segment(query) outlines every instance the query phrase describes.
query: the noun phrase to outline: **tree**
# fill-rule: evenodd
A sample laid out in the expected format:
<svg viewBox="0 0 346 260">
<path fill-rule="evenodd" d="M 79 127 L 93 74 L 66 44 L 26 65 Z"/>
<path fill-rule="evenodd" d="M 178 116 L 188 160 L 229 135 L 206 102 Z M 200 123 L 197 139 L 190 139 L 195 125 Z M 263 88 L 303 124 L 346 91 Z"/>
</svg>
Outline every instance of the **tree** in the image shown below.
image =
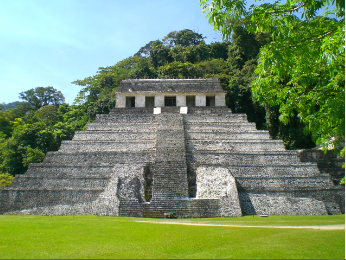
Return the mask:
<svg viewBox="0 0 346 260">
<path fill-rule="evenodd" d="M 139 49 L 139 51 L 133 56 L 137 56 L 141 58 L 144 57 L 149 57 L 150 53 L 151 49 L 152 51 L 153 44 L 156 42 L 154 41 L 150 41 L 149 43 Z"/>
<path fill-rule="evenodd" d="M 143 79 L 148 79 L 157 78 L 157 72 L 152 65 L 149 60 L 149 58 L 143 57 L 138 60 L 138 63 L 136 63 L 131 71 L 128 76 L 130 77 L 128 78 Z"/>
<path fill-rule="evenodd" d="M 244 27 L 248 32 L 257 33 L 263 32 L 270 33 L 272 41 L 263 46 L 260 50 L 258 66 L 255 71 L 257 75 L 251 86 L 254 97 L 263 104 L 272 106 L 279 105 L 280 120 L 285 123 L 289 123 L 291 118 L 297 115 L 306 126 L 306 131 L 311 133 L 316 143 L 322 145 L 325 151 L 331 144 L 336 145 L 344 140 L 345 130 L 345 41 L 345 18 L 344 11 L 346 3 L 342 0 L 328 0 L 308 1 L 288 0 L 282 4 L 278 1 L 272 4 L 253 5 L 246 9 L 246 1 L 237 0 L 233 1 L 229 0 L 222 1 L 218 0 L 200 0 L 200 4 L 206 13 L 210 23 L 214 24 L 214 29 L 221 31 L 224 39 L 228 39 L 238 24 L 244 20 Z M 330 4 L 336 7 L 332 10 L 328 9 L 321 15 L 317 15 L 323 9 L 328 8 Z M 344 146 L 340 153 L 344 156 Z M 332 15 L 337 18 L 331 20 Z"/>
<path fill-rule="evenodd" d="M 56 106 L 52 105 L 48 105 L 42 107 L 36 111 L 35 110 L 35 115 L 48 125 L 53 125 L 59 121 L 59 118 L 58 109 Z"/>
<path fill-rule="evenodd" d="M 38 88 L 28 90 L 20 93 L 18 97 L 24 100 L 34 107 L 36 110 L 46 105 L 53 105 L 58 106 L 63 103 L 65 99 L 61 91 L 59 91 L 56 89 L 52 87 L 36 87 Z"/>
<path fill-rule="evenodd" d="M 74 105 L 75 104 L 83 105 L 88 103 L 95 102 L 99 99 L 105 98 L 109 97 L 114 94 L 115 89 L 119 86 L 120 82 L 128 77 L 129 72 L 132 70 L 135 65 L 139 60 L 139 56 L 134 56 L 123 60 L 119 62 L 115 65 L 106 67 L 100 67 L 95 76 L 91 76 L 86 78 L 82 80 L 77 80 L 71 83 L 84 87 L 78 94 L 74 101 Z"/>
<path fill-rule="evenodd" d="M 184 47 L 191 46 L 195 46 L 201 44 L 199 43 L 204 43 L 204 38 L 201 34 L 193 32 L 194 31 L 187 29 L 183 29 L 185 30 L 171 32 L 162 40 L 165 46 L 169 46 L 171 47 L 179 45 Z"/>
<path fill-rule="evenodd" d="M 157 68 L 166 64 L 172 62 L 172 58 L 169 55 L 170 47 L 167 47 L 163 45 L 161 41 L 157 40 L 152 44 L 152 48 L 150 52 L 150 57 L 149 59 L 151 64 L 153 64 L 154 68 L 157 69 Z"/>
</svg>

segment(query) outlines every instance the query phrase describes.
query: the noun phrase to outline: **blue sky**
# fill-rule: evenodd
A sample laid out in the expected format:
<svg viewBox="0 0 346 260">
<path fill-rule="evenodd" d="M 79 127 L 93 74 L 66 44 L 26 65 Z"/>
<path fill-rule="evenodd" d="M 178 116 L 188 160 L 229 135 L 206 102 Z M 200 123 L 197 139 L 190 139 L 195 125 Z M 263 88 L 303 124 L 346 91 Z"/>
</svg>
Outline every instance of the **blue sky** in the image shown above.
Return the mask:
<svg viewBox="0 0 346 260">
<path fill-rule="evenodd" d="M 19 100 L 18 93 L 39 86 L 52 86 L 63 92 L 67 103 L 72 103 L 81 87 L 71 84 L 75 80 L 94 75 L 99 67 L 111 66 L 135 53 L 143 46 L 152 40 L 161 39 L 170 32 L 176 30 L 189 29 L 197 31 L 207 37 L 206 42 L 221 41 L 221 35 L 215 32 L 201 11 L 198 0 L 132 0 L 126 1 L 112 0 L 0 0 L 0 56 L 0 82 L 1 94 L 0 103 L 4 102 L 8 103 Z"/>
<path fill-rule="evenodd" d="M 18 93 L 39 86 L 53 86 L 64 94 L 67 103 L 71 104 L 82 88 L 70 83 L 76 80 L 95 75 L 99 67 L 111 66 L 124 59 L 131 56 L 147 43 L 153 40 L 161 39 L 174 30 L 190 29 L 205 35 L 207 43 L 221 41 L 221 37 L 219 33 L 213 31 L 213 27 L 208 23 L 199 4 L 199 0 L 108 0 L 0 0 L 0 103 L 18 101 Z M 254 4 L 255 0 L 248 0 L 248 5 Z M 274 0 L 266 0 L 261 2 L 274 2 Z"/>
</svg>

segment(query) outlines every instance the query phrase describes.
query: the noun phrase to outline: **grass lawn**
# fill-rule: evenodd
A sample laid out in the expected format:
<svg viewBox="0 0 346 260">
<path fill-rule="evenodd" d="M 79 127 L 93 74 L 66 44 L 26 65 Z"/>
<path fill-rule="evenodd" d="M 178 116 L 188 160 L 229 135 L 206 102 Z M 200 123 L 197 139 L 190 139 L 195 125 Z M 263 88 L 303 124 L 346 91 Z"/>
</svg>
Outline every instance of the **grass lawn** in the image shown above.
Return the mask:
<svg viewBox="0 0 346 260">
<path fill-rule="evenodd" d="M 163 221 L 159 219 L 152 219 L 113 217 L 83 216 L 24 216 L 0 215 L 0 258 L 15 258 L 19 259 L 28 258 L 185 258 L 301 258 L 327 259 L 336 258 L 345 259 L 345 230 L 284 229 L 277 228 L 206 226 L 194 226 L 161 224 L 135 221 L 142 220 Z M 264 218 L 249 216 L 237 218 L 193 219 L 164 220 L 175 222 L 183 222 L 252 225 L 272 225 L 276 226 L 291 225 L 295 226 L 345 224 L 345 215 L 334 216 L 271 216 Z"/>
<path fill-rule="evenodd" d="M 221 224 L 228 225 L 226 224 L 243 225 L 248 225 L 255 226 L 253 225 L 266 226 L 266 225 L 273 226 L 303 226 L 324 225 L 345 224 L 345 215 L 327 215 L 305 216 L 279 216 L 259 217 L 258 215 L 252 216 L 229 218 L 230 217 L 222 218 L 204 218 L 182 219 L 175 219 L 169 220 L 165 219 L 139 218 L 133 220 L 147 221 L 164 222 L 168 221 L 173 222 L 196 223 L 215 224 Z"/>
</svg>

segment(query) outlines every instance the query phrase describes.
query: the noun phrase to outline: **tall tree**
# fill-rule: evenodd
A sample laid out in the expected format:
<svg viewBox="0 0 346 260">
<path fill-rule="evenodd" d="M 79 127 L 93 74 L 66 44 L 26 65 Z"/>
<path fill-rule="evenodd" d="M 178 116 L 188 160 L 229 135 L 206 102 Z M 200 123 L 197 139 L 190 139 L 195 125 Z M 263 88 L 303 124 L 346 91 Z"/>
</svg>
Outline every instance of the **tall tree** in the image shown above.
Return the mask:
<svg viewBox="0 0 346 260">
<path fill-rule="evenodd" d="M 179 45 L 184 47 L 191 46 L 195 46 L 201 44 L 199 43 L 204 43 L 204 37 L 200 34 L 188 29 L 183 29 L 185 30 L 170 32 L 163 40 L 164 45 L 172 47 L 175 46 Z"/>
<path fill-rule="evenodd" d="M 273 106 L 280 105 L 280 120 L 285 123 L 289 122 L 291 117 L 297 115 L 306 126 L 306 131 L 310 131 L 315 141 L 326 149 L 332 144 L 337 145 L 344 139 L 345 129 L 345 18 L 344 10 L 345 6 L 344 0 L 320 0 L 316 1 L 310 0 L 303 1 L 295 0 L 288 0 L 281 4 L 278 0 L 272 4 L 263 4 L 246 7 L 246 1 L 236 0 L 200 0 L 200 4 L 206 13 L 210 23 L 214 24 L 214 29 L 221 31 L 225 39 L 229 38 L 237 25 L 241 21 L 245 21 L 245 29 L 249 32 L 266 32 L 271 34 L 272 41 L 261 48 L 259 56 L 259 63 L 256 70 L 257 76 L 252 84 L 252 90 L 254 97 L 262 103 Z M 332 10 L 328 9 L 321 15 L 322 10 L 328 8 L 330 5 L 336 7 Z M 344 156 L 344 147 L 340 152 Z M 330 19 L 333 15 L 337 19 Z"/>
<path fill-rule="evenodd" d="M 36 109 L 38 109 L 46 105 L 53 105 L 58 106 L 64 102 L 65 100 L 64 96 L 61 91 L 59 91 L 56 89 L 52 87 L 36 87 L 38 88 L 28 90 L 20 93 L 19 98 L 26 101 Z"/>
</svg>

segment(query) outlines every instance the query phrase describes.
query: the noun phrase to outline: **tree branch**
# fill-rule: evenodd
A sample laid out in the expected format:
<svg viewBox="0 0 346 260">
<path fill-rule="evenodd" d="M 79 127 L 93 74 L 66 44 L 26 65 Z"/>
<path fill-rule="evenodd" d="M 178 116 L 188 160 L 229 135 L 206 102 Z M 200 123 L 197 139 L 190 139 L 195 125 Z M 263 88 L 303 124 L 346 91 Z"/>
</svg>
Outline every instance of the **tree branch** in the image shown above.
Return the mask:
<svg viewBox="0 0 346 260">
<path fill-rule="evenodd" d="M 294 8 L 288 10 L 276 11 L 270 12 L 273 14 L 282 13 L 293 12 L 301 8 L 302 7 L 303 7 L 307 4 L 305 3 L 302 4 Z"/>
</svg>

